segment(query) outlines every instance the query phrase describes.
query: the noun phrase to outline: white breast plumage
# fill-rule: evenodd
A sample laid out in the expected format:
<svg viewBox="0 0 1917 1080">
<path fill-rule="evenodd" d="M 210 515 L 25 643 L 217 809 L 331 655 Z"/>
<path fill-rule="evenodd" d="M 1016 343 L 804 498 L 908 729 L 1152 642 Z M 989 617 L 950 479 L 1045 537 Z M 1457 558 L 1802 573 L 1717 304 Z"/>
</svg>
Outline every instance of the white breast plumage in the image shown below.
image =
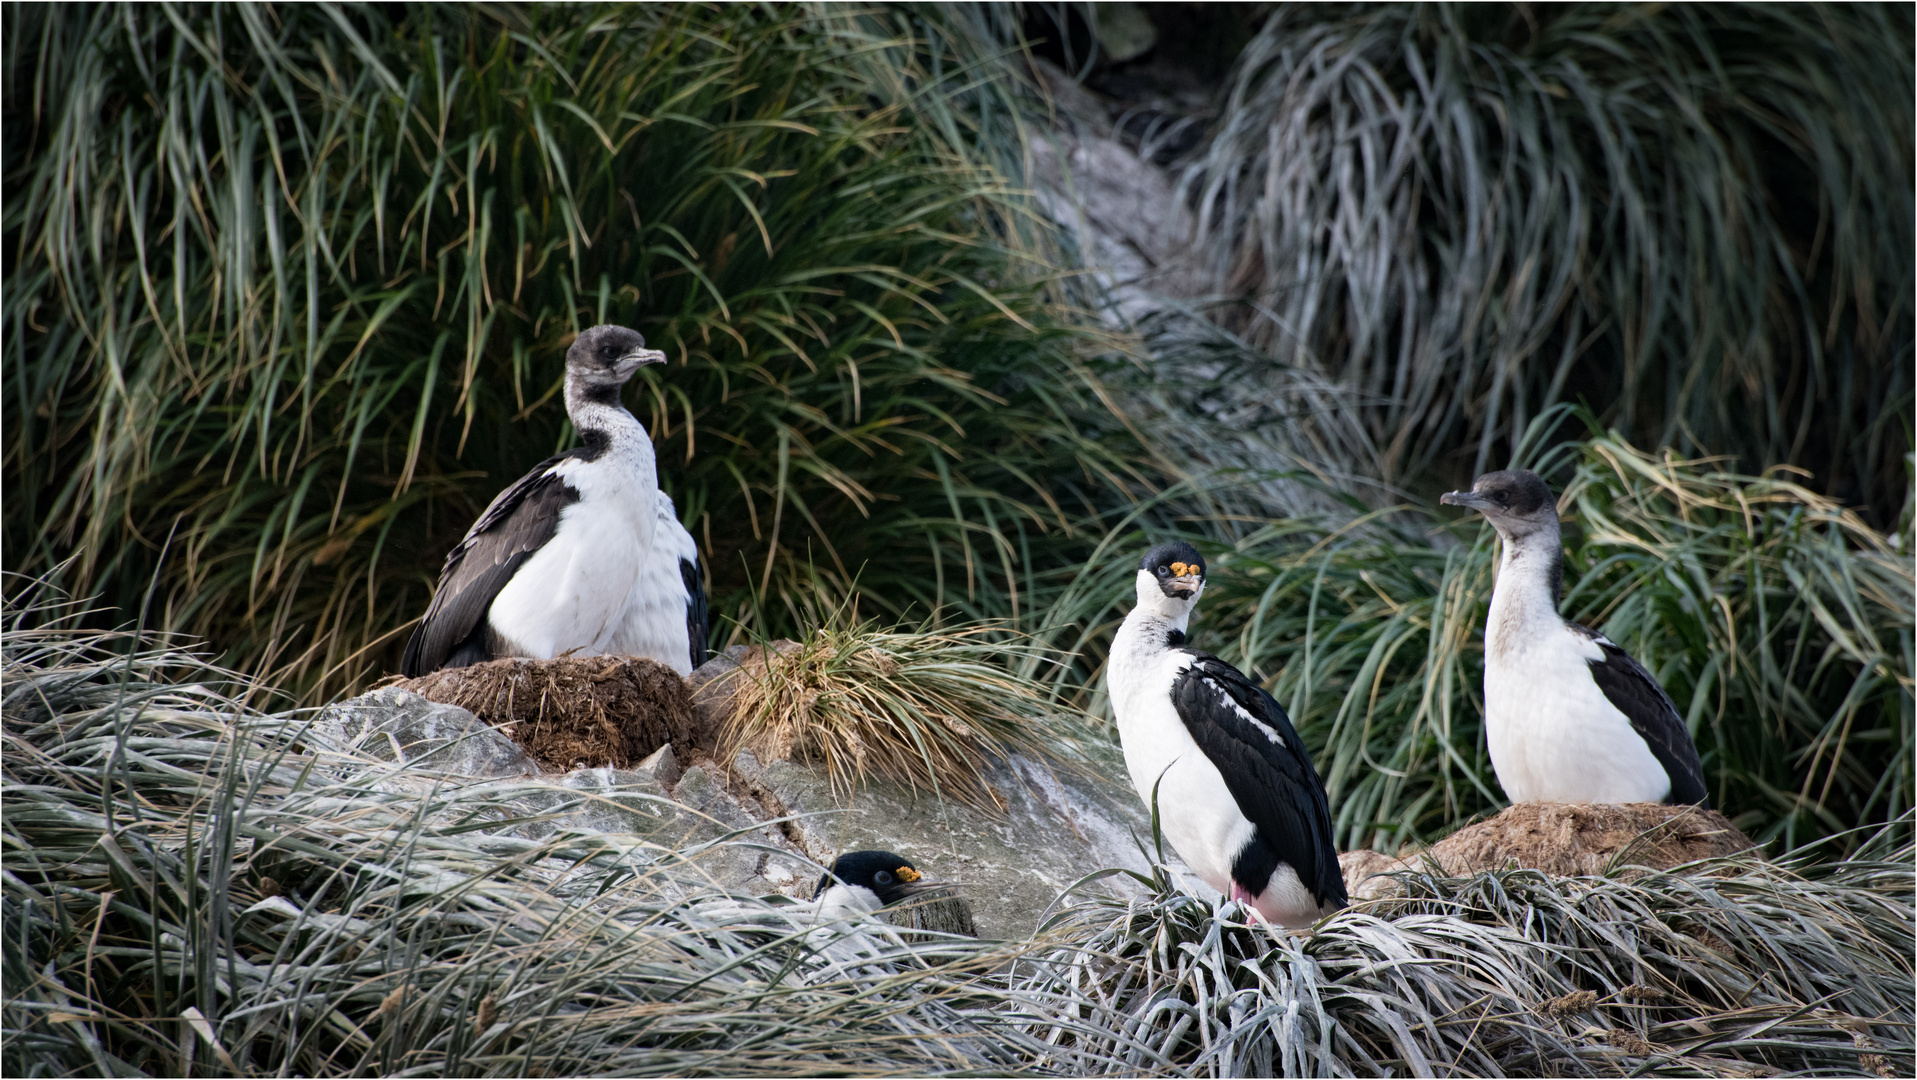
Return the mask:
<svg viewBox="0 0 1917 1080">
<path fill-rule="evenodd" d="M 1600 648 L 1559 624 L 1535 629 L 1487 649 L 1485 715 L 1487 746 L 1500 784 L 1512 802 L 1658 802 L 1670 795 L 1670 777 L 1625 715 L 1606 698 L 1592 677 L 1591 663 L 1605 659 Z"/>
<path fill-rule="evenodd" d="M 631 587 L 607 652 L 653 658 L 686 676 L 692 669 L 687 610 L 693 601 L 685 580 L 685 565 L 697 565 L 697 544 L 679 521 L 673 500 L 663 491 L 656 492 L 651 545 Z"/>
<path fill-rule="evenodd" d="M 591 462 L 564 461 L 551 469 L 579 493 L 579 500 L 564 508 L 553 537 L 521 566 L 494 600 L 487 618 L 512 655 L 547 658 L 562 654 L 589 656 L 609 653 L 643 655 L 621 647 L 629 619 L 630 599 L 650 559 L 656 522 L 654 514 L 642 512 L 657 494 L 656 480 L 648 484 L 639 467 L 651 463 L 609 460 L 610 455 Z"/>
</svg>

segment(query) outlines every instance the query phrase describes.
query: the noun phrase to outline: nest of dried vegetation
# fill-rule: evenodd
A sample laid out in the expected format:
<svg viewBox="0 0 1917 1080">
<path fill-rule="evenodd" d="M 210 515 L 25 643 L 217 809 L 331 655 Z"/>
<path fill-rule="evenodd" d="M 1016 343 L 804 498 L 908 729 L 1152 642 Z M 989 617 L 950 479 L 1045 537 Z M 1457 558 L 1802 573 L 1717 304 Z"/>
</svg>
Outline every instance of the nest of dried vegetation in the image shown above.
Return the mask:
<svg viewBox="0 0 1917 1080">
<path fill-rule="evenodd" d="M 546 770 L 561 771 L 582 767 L 631 768 L 667 742 L 689 747 L 696 733 L 690 689 L 677 673 L 653 660 L 625 657 L 599 656 L 548 660 L 502 659 L 466 667 L 446 669 L 395 684 L 434 701 L 464 708 L 506 732 Z"/>
</svg>

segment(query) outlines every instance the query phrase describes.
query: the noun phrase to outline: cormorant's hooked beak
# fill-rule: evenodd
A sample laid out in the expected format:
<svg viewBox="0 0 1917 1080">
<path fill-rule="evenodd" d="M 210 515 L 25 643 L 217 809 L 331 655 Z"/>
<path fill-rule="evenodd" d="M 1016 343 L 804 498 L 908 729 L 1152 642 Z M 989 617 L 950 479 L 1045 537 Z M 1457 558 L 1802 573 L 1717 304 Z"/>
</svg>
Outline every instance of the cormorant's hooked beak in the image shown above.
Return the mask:
<svg viewBox="0 0 1917 1080">
<path fill-rule="evenodd" d="M 1486 510 L 1492 505 L 1489 500 L 1468 491 L 1445 492 L 1438 501 L 1443 505 L 1454 505 L 1482 511 Z"/>
<path fill-rule="evenodd" d="M 666 354 L 659 350 L 641 348 L 620 357 L 616 364 L 614 373 L 622 380 L 630 378 L 640 367 L 650 364 L 663 363 L 667 360 Z"/>
</svg>

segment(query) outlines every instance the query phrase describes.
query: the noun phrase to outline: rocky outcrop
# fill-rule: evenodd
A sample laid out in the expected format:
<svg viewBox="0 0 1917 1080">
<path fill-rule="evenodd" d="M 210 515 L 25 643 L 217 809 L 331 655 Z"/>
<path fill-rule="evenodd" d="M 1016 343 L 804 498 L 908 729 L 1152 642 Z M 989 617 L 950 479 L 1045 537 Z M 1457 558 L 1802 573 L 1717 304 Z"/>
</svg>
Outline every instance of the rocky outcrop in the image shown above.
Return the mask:
<svg viewBox="0 0 1917 1080">
<path fill-rule="evenodd" d="M 1052 219 L 1068 230 L 1113 306 L 1112 314 L 1119 326 L 1134 326 L 1173 301 L 1189 301 L 1207 295 L 1209 283 L 1191 249 L 1192 220 L 1169 175 L 1117 140 L 1088 130 L 1072 134 L 1060 131 L 1043 134 L 1031 143 L 1033 175 L 1040 205 Z"/>
<path fill-rule="evenodd" d="M 762 649 L 734 649 L 694 675 L 684 746 L 667 743 L 630 767 L 548 768 L 507 734 L 468 711 L 392 686 L 326 708 L 313 724 L 316 739 L 381 760 L 421 765 L 440 783 L 452 776 L 479 782 L 541 778 L 546 786 L 524 796 L 528 818 L 509 827 L 535 837 L 562 828 L 628 833 L 677 851 L 709 844 L 707 855 L 685 863 L 690 884 L 736 892 L 809 898 L 825 866 L 844 851 L 881 847 L 905 855 L 956 898 L 899 915 L 906 925 L 943 929 L 974 924 L 985 937 L 1022 937 L 1034 931 L 1062 892 L 1092 873 L 1113 868 L 1149 872 L 1150 821 L 1128 783 L 1119 747 L 1091 731 L 1049 763 L 1018 753 L 992 762 L 986 774 L 1001 809 L 984 809 L 884 779 L 870 779 L 848 799 L 838 798 L 824 770 L 796 760 L 761 761 L 748 749 L 719 762 L 708 749 L 728 714 L 727 679 L 716 677 L 763 663 Z M 1340 856 L 1347 887 L 1355 901 L 1395 895 L 1402 890 L 1395 873 L 1436 869 L 1453 877 L 1520 866 L 1559 875 L 1604 874 L 1623 866 L 1663 869 L 1747 850 L 1753 846 L 1723 815 L 1694 807 L 1661 805 L 1521 804 L 1457 831 L 1422 851 L 1395 857 L 1366 850 Z M 1139 887 L 1124 875 L 1107 875 L 1091 887 L 1124 896 Z M 1209 893 L 1168 850 L 1165 859 L 1195 892 Z"/>
<path fill-rule="evenodd" d="M 312 735 L 334 748 L 364 754 L 383 761 L 408 763 L 455 776 L 479 778 L 527 777 L 540 774 L 540 766 L 506 734 L 465 708 L 436 702 L 402 688 L 387 686 L 324 708 L 313 721 Z"/>
<path fill-rule="evenodd" d="M 1402 890 L 1398 880 L 1386 875 L 1403 870 L 1423 870 L 1434 864 L 1445 875 L 1460 876 L 1515 867 L 1536 869 L 1559 876 L 1606 874 L 1624 866 L 1660 870 L 1749 850 L 1756 846 L 1719 813 L 1697 807 L 1656 804 L 1525 803 L 1514 805 L 1488 820 L 1467 825 L 1422 851 L 1395 858 L 1366 850 L 1345 853 L 1340 859 L 1349 890 L 1355 899 L 1394 895 Z"/>
<path fill-rule="evenodd" d="M 972 903 L 981 933 L 998 938 L 1029 935 L 1063 890 L 1095 871 L 1113 867 L 1149 871 L 1150 821 L 1127 782 L 1116 746 L 1088 737 L 1079 762 L 1051 765 L 1019 754 L 994 763 L 987 778 L 1006 803 L 1003 813 L 991 813 L 886 781 L 871 781 L 846 805 L 835 799 L 826 777 L 803 764 L 783 761 L 761 766 L 743 753 L 735 771 L 748 778 L 752 795 L 768 813 L 790 817 L 784 827 L 788 842 L 817 862 L 846 850 L 881 848 L 897 851 L 943 880 L 955 881 Z M 1136 891 L 1127 878 L 1099 882 L 1098 889 L 1125 894 Z"/>
<path fill-rule="evenodd" d="M 990 764 L 986 776 L 1003 810 L 981 809 L 884 780 L 870 780 L 847 800 L 837 799 L 823 769 L 795 761 L 761 762 L 747 750 L 722 763 L 700 744 L 724 722 L 724 686 L 710 675 L 753 662 L 753 654 L 738 650 L 693 681 L 694 720 L 687 746 L 670 744 L 629 768 L 546 769 L 523 747 L 464 708 L 431 701 L 395 685 L 323 709 L 314 733 L 339 748 L 430 768 L 439 783 L 449 776 L 480 782 L 537 777 L 546 785 L 523 799 L 534 822 L 510 827 L 535 837 L 562 828 L 630 833 L 675 850 L 725 839 L 706 856 L 685 864 L 700 884 L 731 892 L 809 897 L 826 865 L 847 849 L 883 848 L 906 855 L 934 882 L 950 884 L 969 912 L 944 899 L 899 916 L 908 925 L 945 930 L 973 924 L 984 937 L 1022 937 L 1032 932 L 1063 890 L 1096 871 L 1115 867 L 1148 872 L 1149 820 L 1128 784 L 1118 748 L 1097 733 L 1087 733 L 1080 745 L 1059 747 L 1062 764 L 1015 754 Z M 1121 895 L 1137 891 L 1130 879 L 1111 875 L 1089 887 Z"/>
</svg>

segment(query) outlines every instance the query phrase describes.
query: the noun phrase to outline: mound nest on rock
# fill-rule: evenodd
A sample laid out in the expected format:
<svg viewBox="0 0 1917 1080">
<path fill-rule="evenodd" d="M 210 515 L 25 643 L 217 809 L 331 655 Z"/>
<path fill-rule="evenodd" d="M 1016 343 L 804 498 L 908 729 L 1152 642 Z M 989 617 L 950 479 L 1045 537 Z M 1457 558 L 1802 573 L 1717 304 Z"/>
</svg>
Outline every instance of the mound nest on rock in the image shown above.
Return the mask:
<svg viewBox="0 0 1917 1080">
<path fill-rule="evenodd" d="M 1346 852 L 1340 859 L 1348 889 L 1356 899 L 1397 894 L 1397 881 L 1380 875 L 1402 870 L 1424 870 L 1433 859 L 1447 875 L 1461 876 L 1510 867 L 1531 868 L 1559 876 L 1598 875 L 1620 865 L 1665 869 L 1691 862 L 1730 855 L 1756 846 L 1720 813 L 1691 806 L 1655 804 L 1525 803 L 1512 806 L 1490 819 L 1465 826 L 1426 849 L 1398 859 L 1368 850 Z"/>
<path fill-rule="evenodd" d="M 685 748 L 695 740 L 690 690 L 679 674 L 656 662 L 642 658 L 599 656 L 548 660 L 502 659 L 460 668 L 445 669 L 395 684 L 433 701 L 462 707 L 506 732 L 546 770 L 561 771 L 582 767 L 632 768 L 659 747 L 673 742 Z"/>
</svg>

